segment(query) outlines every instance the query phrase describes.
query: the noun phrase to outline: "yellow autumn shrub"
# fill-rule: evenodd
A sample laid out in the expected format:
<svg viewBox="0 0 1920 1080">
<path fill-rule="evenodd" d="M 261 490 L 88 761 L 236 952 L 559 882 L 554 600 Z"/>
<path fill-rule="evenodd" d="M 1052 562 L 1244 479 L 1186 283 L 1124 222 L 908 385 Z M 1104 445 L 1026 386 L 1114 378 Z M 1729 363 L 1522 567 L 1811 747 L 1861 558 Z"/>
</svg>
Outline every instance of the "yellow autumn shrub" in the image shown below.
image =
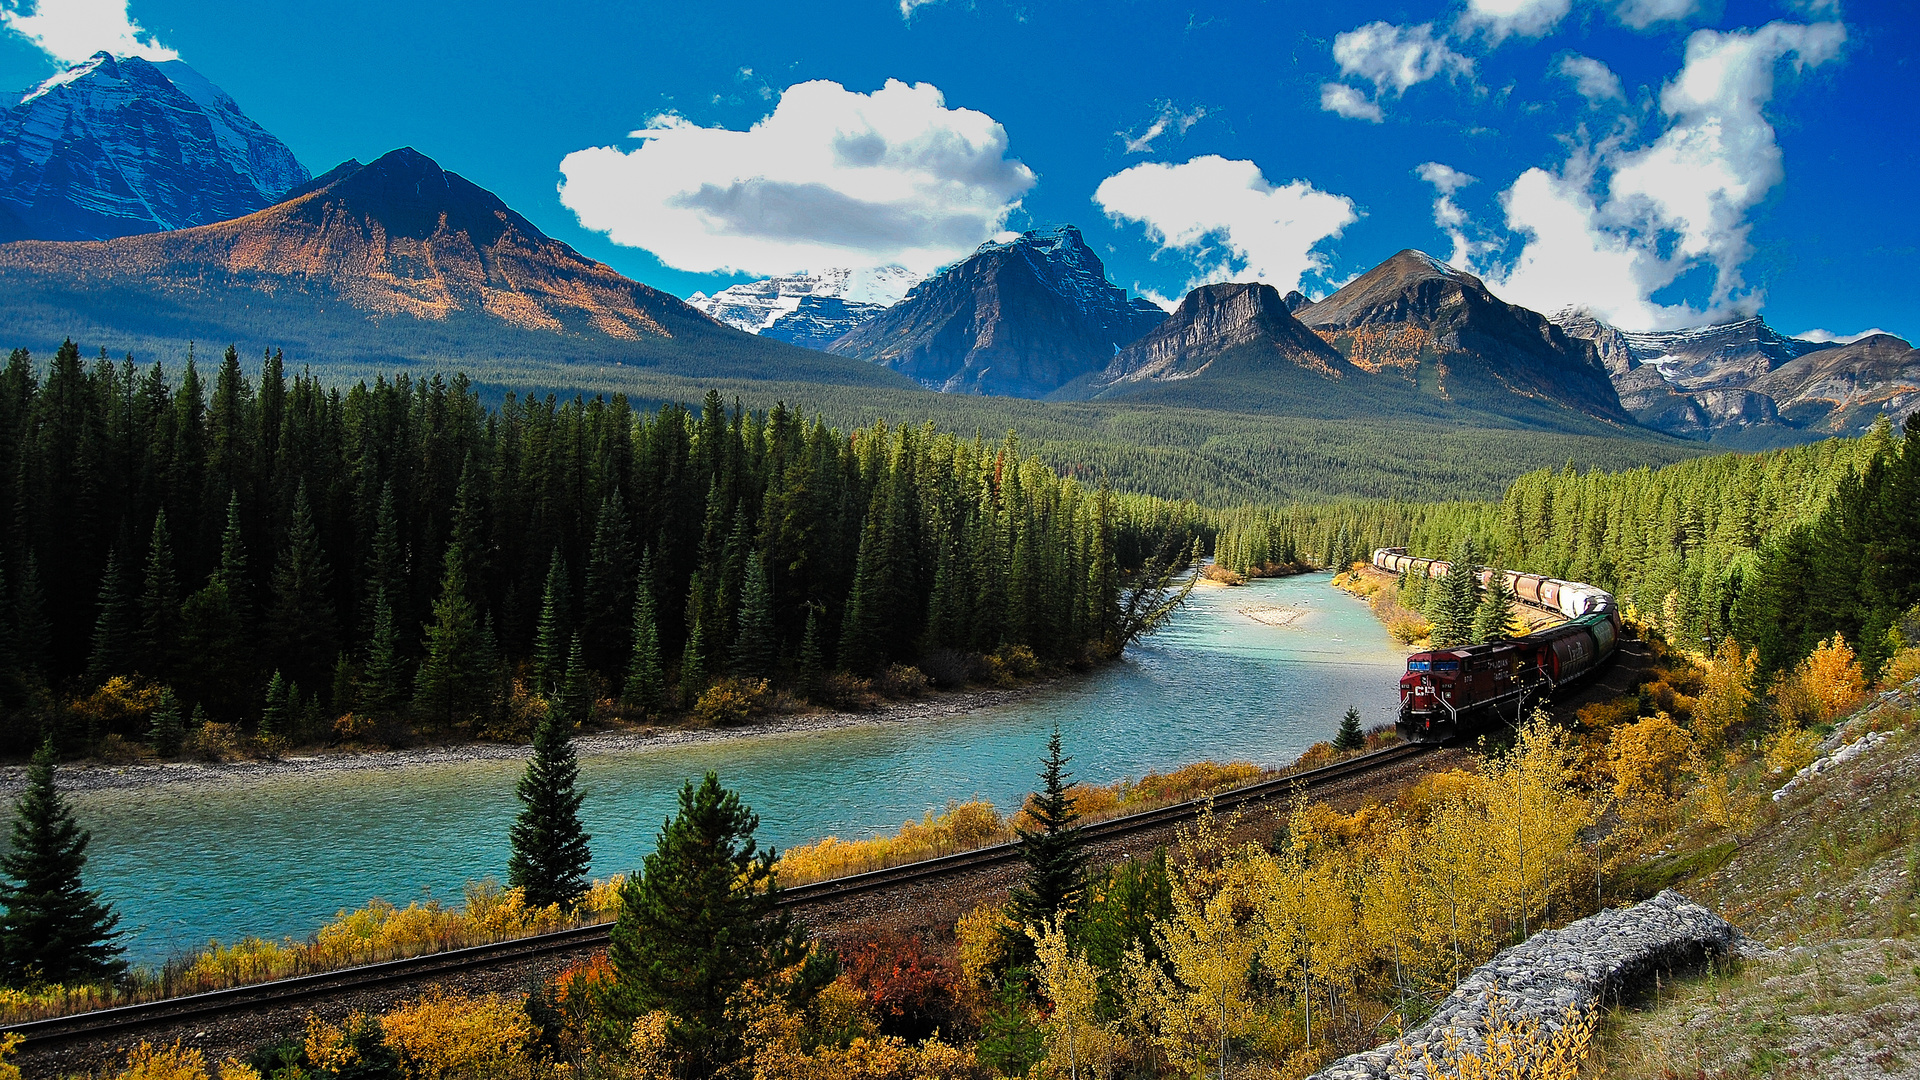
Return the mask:
<svg viewBox="0 0 1920 1080">
<path fill-rule="evenodd" d="M 1608 761 L 1614 781 L 1614 796 L 1623 801 L 1666 800 L 1675 795 L 1682 779 L 1682 772 L 1693 751 L 1692 737 L 1664 711 L 1614 729 L 1608 745 Z"/>
<path fill-rule="evenodd" d="M 1002 908 L 982 903 L 960 917 L 955 926 L 956 953 L 963 984 L 974 989 L 984 989 L 988 986 L 989 974 L 999 963 L 1005 952 L 1006 931 L 1011 925 Z"/>
<path fill-rule="evenodd" d="M 1745 651 L 1734 638 L 1726 637 L 1704 665 L 1702 690 L 1694 704 L 1691 717 L 1691 728 L 1705 750 L 1714 751 L 1722 745 L 1729 730 L 1747 720 L 1755 703 L 1755 685 L 1758 651 Z"/>
<path fill-rule="evenodd" d="M 214 1080 L 259 1080 L 258 1073 L 250 1067 L 229 1058 L 216 1070 L 210 1071 L 202 1050 L 184 1047 L 177 1041 L 170 1046 L 156 1047 L 144 1041 L 129 1052 L 126 1067 L 111 1075 L 113 1080 Z M 15 1066 L 0 1064 L 0 1080 L 17 1080 L 22 1075 Z M 18 1035 L 9 1035 L 3 1048 L 10 1049 L 19 1039 Z"/>
<path fill-rule="evenodd" d="M 1410 1076 L 1417 1064 L 1431 1080 L 1579 1080 L 1589 1057 L 1597 1019 L 1593 1012 L 1569 1008 L 1559 1024 L 1549 1026 L 1532 1017 L 1517 1016 L 1496 1000 L 1491 1003 L 1482 1046 L 1470 1049 L 1457 1029 L 1443 1029 L 1438 1061 L 1430 1048 L 1423 1050 L 1417 1062 L 1406 1048 L 1400 1049 L 1395 1065 Z"/>
<path fill-rule="evenodd" d="M 950 802 L 943 812 L 928 811 L 920 821 L 908 821 L 893 835 L 877 835 L 863 840 L 847 841 L 831 836 L 786 850 L 776 867 L 782 884 L 788 886 L 869 871 L 975 848 L 1012 838 L 1012 833 L 993 805 L 981 799 L 964 802 Z"/>
<path fill-rule="evenodd" d="M 438 989 L 383 1014 L 380 1021 L 387 1045 L 395 1051 L 410 1080 L 454 1080 L 526 1077 L 533 1073 L 533 1062 L 527 1051 L 537 1034 L 521 1004 L 495 994 L 472 998 Z"/>
<path fill-rule="evenodd" d="M 1850 710 L 1864 698 L 1867 687 L 1866 679 L 1854 651 L 1838 632 L 1832 638 L 1821 643 L 1783 682 L 1780 693 L 1781 713 L 1807 711 L 1811 716 L 1793 716 L 1795 720 L 1805 723 L 1825 722 Z"/>
</svg>

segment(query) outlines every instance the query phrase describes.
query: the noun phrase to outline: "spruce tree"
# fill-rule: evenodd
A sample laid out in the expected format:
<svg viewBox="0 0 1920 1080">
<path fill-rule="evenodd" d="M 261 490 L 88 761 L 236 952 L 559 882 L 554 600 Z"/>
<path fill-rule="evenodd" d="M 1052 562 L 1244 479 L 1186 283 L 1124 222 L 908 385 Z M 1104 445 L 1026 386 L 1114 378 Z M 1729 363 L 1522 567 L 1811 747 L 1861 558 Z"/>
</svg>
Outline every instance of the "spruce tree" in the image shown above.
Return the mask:
<svg viewBox="0 0 1920 1080">
<path fill-rule="evenodd" d="M 1039 824 L 1039 829 L 1017 829 L 1021 859 L 1027 869 L 1023 882 L 1012 891 L 1008 908 L 1009 917 L 1024 939 L 1024 927 L 1043 927 L 1058 913 L 1075 911 L 1084 888 L 1087 856 L 1077 823 L 1079 815 L 1069 791 L 1071 783 L 1066 767 L 1070 759 L 1062 754 L 1060 731 L 1054 728 L 1040 775 L 1042 790 L 1029 795 L 1025 810 Z"/>
<path fill-rule="evenodd" d="M 736 673 L 752 678 L 766 678 L 772 674 L 776 656 L 771 592 L 761 555 L 756 551 L 748 557 L 742 586 L 733 653 L 733 666 Z"/>
<path fill-rule="evenodd" d="M 1336 750 L 1344 752 L 1358 750 L 1365 745 L 1365 737 L 1361 729 L 1361 718 L 1357 707 L 1350 706 L 1344 715 L 1337 733 L 1332 743 Z"/>
<path fill-rule="evenodd" d="M 1475 644 L 1502 640 L 1509 636 L 1515 617 L 1515 601 L 1504 574 L 1496 569 L 1490 576 L 1475 614 L 1472 634 Z"/>
<path fill-rule="evenodd" d="M 152 678 L 167 678 L 171 669 L 171 661 L 177 642 L 180 595 L 175 573 L 165 510 L 161 509 L 156 516 L 150 539 L 140 606 L 141 623 L 136 645 L 136 669 Z"/>
<path fill-rule="evenodd" d="M 89 681 L 99 684 L 114 676 L 133 672 L 139 627 L 134 603 L 129 591 L 116 546 L 110 549 L 100 585 L 88 672 Z"/>
<path fill-rule="evenodd" d="M 649 714 L 659 709 L 664 696 L 665 682 L 660 651 L 657 614 L 653 590 L 652 556 L 650 551 L 642 557 L 635 598 L 631 635 L 632 647 L 622 692 L 622 704 L 629 712 Z"/>
<path fill-rule="evenodd" d="M 566 669 L 557 694 L 550 705 L 550 715 L 557 712 L 565 722 L 569 730 L 576 729 L 590 719 L 593 700 L 591 668 L 586 664 L 582 634 L 575 632 L 570 643 Z"/>
<path fill-rule="evenodd" d="M 29 768 L 26 788 L 16 804 L 10 847 L 0 859 L 0 872 L 8 879 L 0 887 L 0 963 L 7 986 L 22 987 L 43 983 L 72 985 L 110 981 L 124 972 L 123 948 L 116 943 L 118 917 L 96 891 L 86 890 L 82 880 L 90 834 L 80 827 L 55 782 L 56 751 L 50 738 L 42 743 Z"/>
<path fill-rule="evenodd" d="M 299 701 L 295 687 L 286 681 L 280 671 L 276 669 L 269 680 L 265 695 L 266 700 L 257 729 L 257 736 L 263 741 L 288 737 L 298 713 Z"/>
<path fill-rule="evenodd" d="M 276 561 L 272 577 L 273 602 L 266 621 L 267 646 L 278 665 L 292 673 L 293 681 L 312 686 L 320 685 L 326 673 L 326 657 L 337 655 L 338 645 L 331 591 L 331 571 L 314 524 L 304 481 L 297 490 L 285 543 Z"/>
<path fill-rule="evenodd" d="M 594 669 L 610 673 L 618 672 L 621 661 L 627 657 L 631 611 L 626 599 L 633 590 L 635 563 L 629 520 L 623 501 L 617 491 L 603 500 L 596 522 L 585 581 L 583 626 L 588 647 L 588 661 Z"/>
<path fill-rule="evenodd" d="M 446 553 L 441 595 L 433 607 L 434 621 L 426 627 L 425 658 L 416 677 L 414 707 L 423 719 L 446 730 L 475 716 L 484 698 L 483 674 L 476 663 L 480 645 L 480 624 L 467 593 L 464 556 L 457 545 L 450 545 Z"/>
<path fill-rule="evenodd" d="M 535 692 L 543 696 L 552 696 L 558 692 L 559 684 L 565 674 L 568 637 L 566 630 L 567 589 L 566 569 L 558 548 L 554 548 L 551 556 L 534 643 L 534 666 Z"/>
<path fill-rule="evenodd" d="M 1440 583 L 1440 595 L 1437 616 L 1434 620 L 1431 641 L 1435 648 L 1455 648 L 1472 644 L 1474 624 L 1481 600 L 1473 549 L 1470 542 L 1463 541 L 1450 561 L 1448 572 Z"/>
<path fill-rule="evenodd" d="M 710 771 L 697 789 L 689 780 L 680 793 L 678 813 L 661 828 L 654 852 L 646 856 L 641 872 L 628 877 L 620 889 L 621 908 L 607 951 L 615 976 L 601 996 L 600 1007 L 623 1042 L 634 1018 L 658 1010 L 668 1016 L 667 1039 L 672 1075 L 683 1080 L 701 1080 L 726 1074 L 745 1058 L 746 1017 L 735 1005 L 737 995 L 748 982 L 763 982 L 809 957 L 805 931 L 780 910 L 774 850 L 759 850 L 754 838 L 759 818 Z M 810 959 L 796 984 L 782 987 L 790 1004 L 802 1008 L 833 975 L 831 965 Z"/>
<path fill-rule="evenodd" d="M 400 654 L 399 629 L 384 587 L 380 587 L 375 594 L 371 630 L 358 707 L 376 718 L 390 719 L 397 715 L 404 705 L 406 693 L 406 674 L 404 658 Z"/>
<path fill-rule="evenodd" d="M 706 689 L 710 676 L 708 665 L 712 647 L 703 612 L 703 591 L 701 575 L 696 571 L 691 581 L 688 605 L 690 616 L 689 632 L 682 659 L 680 674 L 680 693 L 684 707 L 691 707 Z"/>
<path fill-rule="evenodd" d="M 588 836 L 578 819 L 583 796 L 576 788 L 579 772 L 567 722 L 549 713 L 535 729 L 531 756 L 516 791 L 523 807 L 510 830 L 511 854 L 508 865 L 508 885 L 522 889 L 528 905 L 536 908 L 557 905 L 570 910 L 586 892 L 591 855 Z"/>
<path fill-rule="evenodd" d="M 825 666 L 821 648 L 818 613 L 818 607 L 809 604 L 799 656 L 799 668 L 798 673 L 802 692 L 810 699 L 816 699 L 821 693 L 825 671 Z"/>
<path fill-rule="evenodd" d="M 149 746 L 161 757 L 170 758 L 178 756 L 182 748 L 184 737 L 184 723 L 179 702 L 171 688 L 162 688 L 158 703 L 150 716 Z"/>
<path fill-rule="evenodd" d="M 46 597 L 41 581 L 36 554 L 29 551 L 26 557 L 14 606 L 14 639 L 16 643 L 17 662 L 23 670 L 42 683 L 50 679 L 52 625 L 49 618 Z"/>
</svg>

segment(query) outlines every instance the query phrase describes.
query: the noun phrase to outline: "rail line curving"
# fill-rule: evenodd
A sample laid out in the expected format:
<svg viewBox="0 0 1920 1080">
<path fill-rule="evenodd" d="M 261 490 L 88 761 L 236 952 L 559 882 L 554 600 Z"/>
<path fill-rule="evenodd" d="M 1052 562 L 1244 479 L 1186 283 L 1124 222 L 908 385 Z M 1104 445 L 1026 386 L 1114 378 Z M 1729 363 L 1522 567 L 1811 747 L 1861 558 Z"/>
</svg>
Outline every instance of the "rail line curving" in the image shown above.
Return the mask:
<svg viewBox="0 0 1920 1080">
<path fill-rule="evenodd" d="M 0 1030 L 23 1036 L 22 1048 L 31 1050 L 79 1040 L 110 1039 L 160 1025 L 206 1019 L 516 963 L 556 954 L 601 947 L 608 942 L 611 924 L 603 923 L 420 956 L 21 1023 Z M 1403 744 L 1335 763 L 1271 779 L 1215 795 L 1083 826 L 1080 834 L 1091 842 L 1120 837 L 1196 818 L 1208 806 L 1224 811 L 1288 797 L 1415 758 L 1437 749 L 1431 745 Z M 950 876 L 1018 860 L 1018 843 L 1006 843 L 782 890 L 781 906 L 798 909 L 854 895 Z"/>
</svg>

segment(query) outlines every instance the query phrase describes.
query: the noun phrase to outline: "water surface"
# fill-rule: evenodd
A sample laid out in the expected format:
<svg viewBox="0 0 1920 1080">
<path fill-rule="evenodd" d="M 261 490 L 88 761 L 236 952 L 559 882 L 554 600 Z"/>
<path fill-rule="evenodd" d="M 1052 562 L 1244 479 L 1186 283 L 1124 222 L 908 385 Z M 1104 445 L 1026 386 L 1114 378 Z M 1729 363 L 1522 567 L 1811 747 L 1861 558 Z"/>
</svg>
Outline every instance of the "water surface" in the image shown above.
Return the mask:
<svg viewBox="0 0 1920 1080">
<path fill-rule="evenodd" d="M 849 838 L 891 829 L 954 798 L 984 797 L 1003 809 L 1015 808 L 1030 788 L 1048 736 L 1057 723 L 1077 778 L 1100 784 L 1209 758 L 1281 766 L 1334 731 L 1345 708 L 1356 705 L 1368 725 L 1391 720 L 1397 707 L 1395 679 L 1404 657 L 1362 603 L 1329 587 L 1327 575 L 1313 575 L 1197 592 L 1165 630 L 1092 675 L 1062 681 L 1018 702 L 938 720 L 582 757 L 585 823 L 593 837 L 594 871 L 599 877 L 631 868 L 648 852 L 684 781 L 714 770 L 760 813 L 762 840 L 783 847 L 831 834 Z M 379 897 L 401 904 L 424 896 L 456 901 L 468 879 L 503 875 L 519 762 L 479 762 L 389 770 L 336 773 L 236 785 L 77 794 L 73 800 L 95 837 L 87 877 L 121 912 L 132 960 L 152 964 L 213 938 L 305 936 L 339 910 Z M 1244 609 L 1303 608 L 1306 614 L 1285 627 L 1264 624 Z"/>
</svg>

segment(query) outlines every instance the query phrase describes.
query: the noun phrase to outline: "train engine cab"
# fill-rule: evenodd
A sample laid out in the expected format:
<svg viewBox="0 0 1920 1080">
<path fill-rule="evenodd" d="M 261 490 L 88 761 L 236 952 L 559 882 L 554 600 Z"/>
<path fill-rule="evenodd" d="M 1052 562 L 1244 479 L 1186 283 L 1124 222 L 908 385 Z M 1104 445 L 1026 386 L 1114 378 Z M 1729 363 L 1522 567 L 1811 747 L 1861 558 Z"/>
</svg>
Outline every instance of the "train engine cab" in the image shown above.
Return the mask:
<svg viewBox="0 0 1920 1080">
<path fill-rule="evenodd" d="M 1474 713 L 1508 702 L 1529 690 L 1537 678 L 1532 650 L 1513 642 L 1497 642 L 1489 644 L 1416 653 L 1409 657 L 1407 670 L 1400 681 L 1402 734 L 1413 741 L 1438 741 L 1459 732 L 1462 721 Z"/>
</svg>

